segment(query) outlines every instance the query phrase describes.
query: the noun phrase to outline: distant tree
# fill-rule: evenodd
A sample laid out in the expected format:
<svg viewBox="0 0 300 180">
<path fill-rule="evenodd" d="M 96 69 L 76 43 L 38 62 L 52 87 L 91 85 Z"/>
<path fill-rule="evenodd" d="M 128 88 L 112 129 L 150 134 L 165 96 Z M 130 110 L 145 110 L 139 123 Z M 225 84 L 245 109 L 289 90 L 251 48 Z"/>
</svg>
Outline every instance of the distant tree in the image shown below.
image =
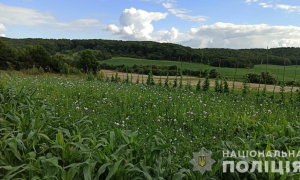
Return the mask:
<svg viewBox="0 0 300 180">
<path fill-rule="evenodd" d="M 42 46 L 38 45 L 29 45 L 21 52 L 20 57 L 20 68 L 30 68 L 34 65 L 37 67 L 42 67 L 45 69 L 47 69 L 51 64 L 51 57 L 47 50 Z"/>
<path fill-rule="evenodd" d="M 51 69 L 55 72 L 60 72 L 63 66 L 65 59 L 64 61 L 64 56 L 62 55 L 56 55 L 52 57 L 50 63 L 50 65 L 49 65 Z"/>
<path fill-rule="evenodd" d="M 12 47 L 10 46 L 6 43 L 0 40 L 0 67 L 1 69 L 5 69 L 9 68 L 9 64 L 11 64 L 13 66 L 17 63 L 18 53 L 18 51 Z"/>
<path fill-rule="evenodd" d="M 95 55 L 95 52 L 92 50 L 87 49 L 80 52 L 77 61 L 77 66 L 78 68 L 83 70 L 86 73 L 91 72 L 96 73 L 98 71 L 99 65 L 99 64 Z"/>
</svg>

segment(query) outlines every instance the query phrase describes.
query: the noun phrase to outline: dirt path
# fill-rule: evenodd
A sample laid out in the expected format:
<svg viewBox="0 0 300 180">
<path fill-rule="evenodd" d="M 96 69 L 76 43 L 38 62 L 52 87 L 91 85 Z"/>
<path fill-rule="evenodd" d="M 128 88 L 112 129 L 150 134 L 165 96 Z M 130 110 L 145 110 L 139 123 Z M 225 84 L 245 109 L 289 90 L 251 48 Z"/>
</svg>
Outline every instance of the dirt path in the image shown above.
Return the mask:
<svg viewBox="0 0 300 180">
<path fill-rule="evenodd" d="M 197 85 L 198 79 L 199 78 L 193 77 L 183 76 L 183 85 L 185 85 L 187 84 L 187 80 L 191 80 L 191 85 Z M 138 75 L 140 84 L 142 81 L 142 76 L 144 80 L 144 83 L 146 83 L 148 75 L 144 75 L 132 74 L 132 81 L 135 82 L 137 81 Z M 115 77 L 116 72 L 108 70 L 101 70 L 104 74 L 110 78 L 113 74 Z M 258 90 L 259 84 L 251 83 L 249 83 L 249 86 L 250 90 Z M 235 82 L 234 87 L 235 85 L 235 89 L 242 89 L 243 82 Z M 118 72 L 118 77 L 123 80 L 124 79 L 126 78 L 126 73 Z M 274 88 L 274 85 L 266 85 L 266 90 L 272 92 Z M 169 76 L 169 83 L 172 84 L 173 84 L 176 77 L 174 76 Z M 153 76 L 155 83 L 158 83 L 160 78 L 160 76 Z M 292 87 L 285 87 L 285 92 L 290 92 Z M 233 81 L 228 81 L 228 84 L 231 89 L 233 86 Z M 275 88 L 275 92 L 280 92 L 280 86 L 276 86 Z M 211 86 L 215 86 L 215 81 L 211 79 L 210 84 Z M 164 83 L 167 76 L 162 76 L 162 83 Z M 262 91 L 265 85 L 261 83 L 260 88 Z M 300 89 L 298 87 L 294 87 L 293 89 L 294 93 L 297 89 Z M 131 74 L 129 73 L 128 72 L 129 79 L 131 78 Z M 205 79 L 201 79 L 202 84 L 204 80 Z M 179 78 L 178 81 L 179 83 Z"/>
</svg>

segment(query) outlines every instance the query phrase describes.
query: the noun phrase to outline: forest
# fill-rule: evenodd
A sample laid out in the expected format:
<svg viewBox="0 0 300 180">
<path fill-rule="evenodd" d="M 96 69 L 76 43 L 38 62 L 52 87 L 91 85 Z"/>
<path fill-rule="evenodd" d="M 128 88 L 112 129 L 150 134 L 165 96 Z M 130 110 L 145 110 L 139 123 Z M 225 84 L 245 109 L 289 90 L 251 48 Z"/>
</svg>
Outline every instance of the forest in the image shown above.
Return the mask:
<svg viewBox="0 0 300 180">
<path fill-rule="evenodd" d="M 155 60 L 163 60 L 178 61 L 198 63 L 208 64 L 212 66 L 219 67 L 246 68 L 253 68 L 254 65 L 264 63 L 262 64 L 285 65 L 296 65 L 298 60 L 300 60 L 300 48 L 284 48 L 258 49 L 215 49 L 209 48 L 201 49 L 197 49 L 176 44 L 144 41 L 129 41 L 113 40 L 91 39 L 81 40 L 73 39 L 75 40 L 65 39 L 31 39 L 33 38 L 22 39 L 2 38 L 0 40 L 7 43 L 6 44 L 16 51 L 22 54 L 22 51 L 30 46 L 35 46 L 39 45 L 45 49 L 49 55 L 49 57 L 53 57 L 58 54 L 63 55 L 72 55 L 87 49 L 91 50 L 98 53 L 98 56 L 102 56 L 97 60 L 103 60 L 118 56 L 125 57 L 137 58 Z M 65 62 L 72 67 L 70 60 Z M 3 57 L 0 57 L 0 59 L 3 61 Z M 12 58 L 16 60 L 16 57 L 10 57 Z"/>
</svg>

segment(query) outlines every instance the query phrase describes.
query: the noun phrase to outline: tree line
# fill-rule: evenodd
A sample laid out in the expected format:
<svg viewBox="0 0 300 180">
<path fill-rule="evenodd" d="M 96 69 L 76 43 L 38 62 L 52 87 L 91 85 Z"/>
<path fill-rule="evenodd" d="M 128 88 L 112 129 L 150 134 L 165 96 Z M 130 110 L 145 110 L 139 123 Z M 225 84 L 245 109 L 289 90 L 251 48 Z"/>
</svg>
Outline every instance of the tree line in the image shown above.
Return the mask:
<svg viewBox="0 0 300 180">
<path fill-rule="evenodd" d="M 146 41 L 123 41 L 113 40 L 91 39 L 85 40 L 55 39 L 22 39 L 0 38 L 0 40 L 6 41 L 10 45 L 17 49 L 23 49 L 29 45 L 39 45 L 44 47 L 50 55 L 54 55 L 57 53 L 64 54 L 68 54 L 88 49 L 101 51 L 106 57 L 117 56 L 155 60 L 164 60 L 179 61 L 208 64 L 212 66 L 219 67 L 246 68 L 252 68 L 254 65 L 264 63 L 264 64 L 283 65 L 295 65 L 299 59 L 300 61 L 300 48 L 283 48 L 261 49 L 241 49 L 237 50 L 233 49 L 222 49 L 212 48 L 198 49 L 170 43 L 162 43 Z"/>
<path fill-rule="evenodd" d="M 85 73 L 92 72 L 96 73 L 100 67 L 100 61 L 109 59 L 112 57 L 104 53 L 100 50 L 94 50 L 86 49 L 78 51 L 76 56 L 73 56 L 76 58 L 71 58 L 63 54 L 58 53 L 52 54 L 42 45 L 32 45 L 26 44 L 26 46 L 17 49 L 6 42 L 0 40 L 0 69 L 5 70 L 24 70 L 36 67 L 40 68 L 42 71 L 51 72 L 59 72 L 67 74 L 72 73 L 79 73 L 83 72 Z"/>
</svg>

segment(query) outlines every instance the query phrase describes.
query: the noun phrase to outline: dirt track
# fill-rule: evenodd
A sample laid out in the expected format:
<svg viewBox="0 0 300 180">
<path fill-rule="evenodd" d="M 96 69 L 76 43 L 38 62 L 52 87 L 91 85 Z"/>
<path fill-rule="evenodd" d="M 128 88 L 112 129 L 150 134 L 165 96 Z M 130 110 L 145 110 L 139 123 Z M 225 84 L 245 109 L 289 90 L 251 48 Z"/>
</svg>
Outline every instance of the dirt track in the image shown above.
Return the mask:
<svg viewBox="0 0 300 180">
<path fill-rule="evenodd" d="M 187 84 L 187 80 L 191 80 L 191 85 L 197 85 L 198 79 L 199 78 L 193 77 L 183 76 L 183 84 L 185 85 Z M 106 76 L 111 77 L 111 76 L 116 74 L 116 72 L 108 70 L 101 70 Z M 249 86 L 250 90 L 258 90 L 259 84 L 251 83 L 249 83 Z M 141 84 L 142 80 L 142 76 L 143 78 L 145 83 L 146 83 L 148 75 L 141 75 L 140 73 L 139 77 L 139 81 Z M 242 82 L 235 82 L 234 87 L 235 85 L 235 89 L 242 89 Z M 126 78 L 126 73 L 118 72 L 118 77 L 121 79 Z M 274 88 L 274 85 L 266 85 L 266 90 L 272 92 Z M 175 79 L 175 76 L 169 76 L 169 81 L 172 85 Z M 138 75 L 139 74 L 132 74 L 133 83 L 134 82 L 136 82 Z M 154 78 L 155 83 L 158 83 L 160 78 L 160 76 L 153 76 Z M 292 87 L 285 87 L 285 92 L 290 92 Z M 228 81 L 228 84 L 231 89 L 233 86 L 233 81 Z M 276 86 L 275 88 L 275 92 L 280 92 L 280 86 Z M 211 80 L 210 85 L 213 86 L 215 85 L 215 81 L 213 80 Z M 166 78 L 166 76 L 162 76 L 162 83 L 164 83 Z M 261 83 L 260 88 L 262 91 L 265 85 Z M 299 88 L 294 86 L 293 91 L 295 91 Z M 129 78 L 131 78 L 131 74 L 129 72 L 128 74 Z M 205 79 L 201 79 L 202 84 L 204 80 Z"/>
</svg>

